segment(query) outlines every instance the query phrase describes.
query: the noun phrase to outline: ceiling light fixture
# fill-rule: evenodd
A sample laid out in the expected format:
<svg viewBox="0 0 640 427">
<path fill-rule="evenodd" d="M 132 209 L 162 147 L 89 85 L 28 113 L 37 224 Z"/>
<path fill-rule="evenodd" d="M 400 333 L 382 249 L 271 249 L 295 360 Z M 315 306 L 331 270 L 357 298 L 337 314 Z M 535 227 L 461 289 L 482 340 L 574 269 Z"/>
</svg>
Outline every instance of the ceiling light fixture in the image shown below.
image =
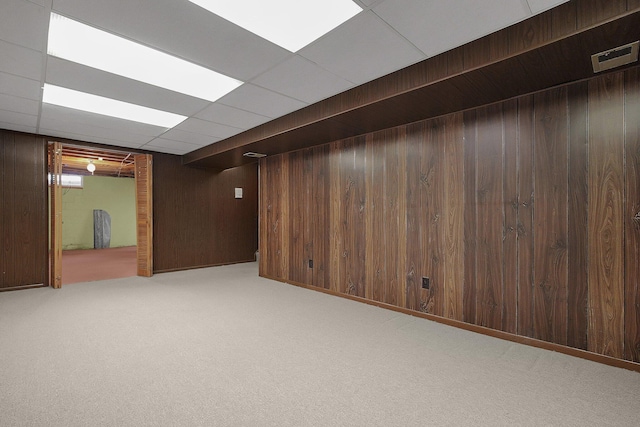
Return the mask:
<svg viewBox="0 0 640 427">
<path fill-rule="evenodd" d="M 312 1 L 288 0 L 240 0 L 230 1 L 208 0 L 189 0 L 193 3 L 245 29 L 290 51 L 295 52 L 332 30 L 362 11 L 362 8 L 351 0 L 334 0 Z"/>
<path fill-rule="evenodd" d="M 43 98 L 42 102 L 60 106 L 137 122 L 148 124 L 165 128 L 172 128 L 183 121 L 188 117 L 180 115 L 125 102 L 69 89 L 45 83 Z"/>
<path fill-rule="evenodd" d="M 89 164 L 87 165 L 87 169 L 93 176 L 95 169 L 96 171 L 96 167 L 92 160 L 90 160 Z"/>
<path fill-rule="evenodd" d="M 48 41 L 48 54 L 57 57 L 135 80 L 213 102 L 240 86 L 243 82 L 181 59 L 101 30 L 86 25 L 55 13 L 51 13 Z"/>
</svg>

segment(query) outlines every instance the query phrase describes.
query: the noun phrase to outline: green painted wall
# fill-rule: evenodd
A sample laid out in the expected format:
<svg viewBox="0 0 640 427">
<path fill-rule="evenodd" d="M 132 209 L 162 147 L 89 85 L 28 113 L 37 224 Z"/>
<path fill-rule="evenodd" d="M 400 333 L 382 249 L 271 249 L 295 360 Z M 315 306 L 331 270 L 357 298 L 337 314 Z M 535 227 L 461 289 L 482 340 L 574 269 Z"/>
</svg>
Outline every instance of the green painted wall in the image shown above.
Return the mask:
<svg viewBox="0 0 640 427">
<path fill-rule="evenodd" d="M 83 189 L 63 188 L 62 207 L 63 229 L 62 245 L 64 250 L 93 248 L 93 209 L 103 209 L 111 215 L 111 240 L 110 247 L 136 246 L 135 209 L 135 180 L 130 178 L 124 178 L 89 176 L 84 176 Z"/>
</svg>

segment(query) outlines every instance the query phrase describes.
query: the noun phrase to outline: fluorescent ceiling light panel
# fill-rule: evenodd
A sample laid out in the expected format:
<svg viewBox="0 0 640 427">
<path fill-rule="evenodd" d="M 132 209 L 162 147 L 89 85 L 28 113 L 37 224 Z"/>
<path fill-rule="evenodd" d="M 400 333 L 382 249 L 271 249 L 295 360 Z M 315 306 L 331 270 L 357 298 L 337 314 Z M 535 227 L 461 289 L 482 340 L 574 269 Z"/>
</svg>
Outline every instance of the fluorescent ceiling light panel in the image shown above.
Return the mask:
<svg viewBox="0 0 640 427">
<path fill-rule="evenodd" d="M 322 36 L 362 11 L 362 8 L 350 0 L 210 0 L 190 0 L 190 1 L 239 26 L 290 51 L 295 52 Z"/>
<path fill-rule="evenodd" d="M 47 54 L 146 83 L 213 102 L 240 86 L 242 82 L 189 62 L 70 19 L 51 12 Z"/>
<path fill-rule="evenodd" d="M 158 110 L 99 96 L 52 85 L 45 83 L 44 87 L 43 102 L 55 105 L 113 117 L 157 126 L 165 128 L 171 128 L 184 121 L 187 117 L 172 113 Z"/>
</svg>

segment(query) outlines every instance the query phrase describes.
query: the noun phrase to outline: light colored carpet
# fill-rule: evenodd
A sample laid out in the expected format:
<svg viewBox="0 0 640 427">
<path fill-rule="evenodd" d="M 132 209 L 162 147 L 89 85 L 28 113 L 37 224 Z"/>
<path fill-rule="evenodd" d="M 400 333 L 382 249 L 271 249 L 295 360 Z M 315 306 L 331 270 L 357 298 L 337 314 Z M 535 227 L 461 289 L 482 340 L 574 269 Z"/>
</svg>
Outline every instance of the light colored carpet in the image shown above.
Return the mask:
<svg viewBox="0 0 640 427">
<path fill-rule="evenodd" d="M 640 415 L 640 374 L 480 335 L 417 318 L 257 277 L 256 263 L 156 275 L 148 279 L 135 277 L 69 286 L 60 290 L 38 289 L 0 293 L 0 426 L 135 426 L 152 425 L 253 426 L 375 426 L 480 425 L 637 426 Z"/>
</svg>

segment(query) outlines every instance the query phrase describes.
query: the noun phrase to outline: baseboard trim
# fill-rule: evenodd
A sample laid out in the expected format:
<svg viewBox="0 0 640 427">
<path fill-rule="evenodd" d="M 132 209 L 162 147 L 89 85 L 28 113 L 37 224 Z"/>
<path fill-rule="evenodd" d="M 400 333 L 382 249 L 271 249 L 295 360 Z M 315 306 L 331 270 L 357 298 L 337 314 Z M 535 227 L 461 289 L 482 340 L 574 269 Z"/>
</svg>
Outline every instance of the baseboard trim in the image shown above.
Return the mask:
<svg viewBox="0 0 640 427">
<path fill-rule="evenodd" d="M 260 276 L 268 279 L 327 294 L 367 304 L 413 316 L 430 320 L 446 325 L 505 340 L 560 353 L 615 367 L 626 369 L 640 373 L 640 363 L 620 359 L 588 351 L 565 346 L 536 339 L 496 330 L 456 320 L 404 308 L 381 302 L 371 300 L 361 297 L 344 294 L 328 289 L 321 288 L 301 283 L 260 274 Z"/>
<path fill-rule="evenodd" d="M 13 291 L 23 290 L 28 289 L 40 288 L 44 287 L 48 287 L 48 285 L 44 284 L 33 284 L 31 285 L 18 286 L 12 287 L 0 288 L 0 292 Z"/>
<path fill-rule="evenodd" d="M 193 266 L 182 267 L 170 269 L 154 270 L 153 273 L 156 274 L 171 272 L 182 271 L 196 269 L 214 267 L 244 263 L 255 262 L 255 259 L 251 259 L 247 260 L 243 260 L 226 262 L 222 263 L 212 264 Z"/>
</svg>

